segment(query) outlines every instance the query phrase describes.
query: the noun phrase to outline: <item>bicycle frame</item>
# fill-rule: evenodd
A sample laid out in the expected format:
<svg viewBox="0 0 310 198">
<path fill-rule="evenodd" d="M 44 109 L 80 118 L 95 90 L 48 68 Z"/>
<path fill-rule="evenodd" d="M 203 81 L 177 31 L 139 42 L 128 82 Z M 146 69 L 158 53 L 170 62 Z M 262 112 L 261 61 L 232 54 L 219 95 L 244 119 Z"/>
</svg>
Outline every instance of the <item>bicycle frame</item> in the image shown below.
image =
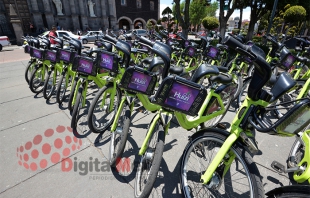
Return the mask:
<svg viewBox="0 0 310 198">
<path fill-rule="evenodd" d="M 197 127 L 202 123 L 203 123 L 224 113 L 225 112 L 225 108 L 222 100 L 219 94 L 215 93 L 215 90 L 211 89 L 203 103 L 202 106 L 199 111 L 197 116 L 194 117 L 190 116 L 187 117 L 187 115 L 183 113 L 178 112 L 174 112 L 168 111 L 163 108 L 160 109 L 157 113 L 157 114 L 152 121 L 150 125 L 145 139 L 144 140 L 140 150 L 139 151 L 139 155 L 143 155 L 146 151 L 148 144 L 149 141 L 152 136 L 156 122 L 163 117 L 170 117 L 172 118 L 174 114 L 175 115 L 177 119 L 178 122 L 182 128 L 189 130 Z M 212 113 L 207 115 L 203 115 L 212 97 L 216 97 L 219 104 L 221 108 L 221 110 L 213 112 Z M 170 125 L 170 121 L 171 119 L 167 119 L 169 120 L 165 125 L 165 134 L 167 134 Z"/>
<path fill-rule="evenodd" d="M 242 106 L 236 115 L 232 122 L 230 130 L 230 134 L 227 138 L 209 166 L 206 171 L 201 177 L 202 183 L 207 184 L 210 180 L 212 178 L 213 174 L 219 165 L 220 164 L 231 147 L 240 136 L 243 131 L 249 136 L 253 136 L 250 131 L 245 131 L 241 128 L 245 118 L 246 114 L 252 110 L 249 109 L 256 106 L 260 106 L 265 108 L 270 104 L 267 102 L 262 100 L 254 101 L 247 96 Z M 310 138 L 309 136 L 310 130 L 305 131 L 307 132 L 302 133 L 301 138 L 305 144 L 306 148 L 304 157 L 298 165 L 301 166 L 305 163 L 309 164 L 310 160 Z M 310 184 L 310 167 L 308 166 L 305 171 L 301 174 L 294 172 L 294 180 L 301 183 L 307 180 Z M 310 79 L 308 79 L 299 96 L 301 98 L 307 89 L 309 91 Z M 226 164 L 225 170 L 228 170 L 230 164 Z M 229 162 L 233 160 L 234 156 L 230 156 Z M 296 134 L 292 134 L 289 136 L 293 136 Z M 242 114 L 241 116 L 238 114 Z"/>
<path fill-rule="evenodd" d="M 126 91 L 124 91 L 124 95 L 121 100 L 120 105 L 118 109 L 114 120 L 111 126 L 111 132 L 114 132 L 116 129 L 118 122 L 118 120 L 120 116 L 125 103 L 126 102 L 128 98 L 133 98 L 137 97 L 140 101 L 145 109 L 149 111 L 156 111 L 160 109 L 161 107 L 150 102 L 149 98 L 145 95 L 140 93 L 134 94 L 129 93 Z M 133 100 L 129 103 L 131 112 L 133 111 L 134 104 Z"/>
</svg>

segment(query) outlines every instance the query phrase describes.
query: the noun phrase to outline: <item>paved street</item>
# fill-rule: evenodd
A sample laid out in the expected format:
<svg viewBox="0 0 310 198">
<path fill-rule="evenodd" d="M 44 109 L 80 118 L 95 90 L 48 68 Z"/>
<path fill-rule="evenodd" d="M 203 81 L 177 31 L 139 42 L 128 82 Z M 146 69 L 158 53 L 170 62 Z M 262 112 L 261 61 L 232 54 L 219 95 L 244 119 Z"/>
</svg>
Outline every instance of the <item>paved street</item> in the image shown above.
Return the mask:
<svg viewBox="0 0 310 198">
<path fill-rule="evenodd" d="M 48 102 L 44 99 L 42 94 L 35 95 L 30 90 L 24 78 L 25 68 L 29 59 L 29 55 L 24 53 L 22 47 L 11 46 L 0 51 L 0 105 L 1 111 L 0 118 L 0 156 L 1 160 L 0 170 L 1 174 L 0 187 L 0 197 L 123 197 L 134 197 L 135 166 L 133 167 L 122 176 L 116 171 L 110 169 L 107 162 L 109 147 L 109 132 L 104 133 L 102 137 L 89 131 L 84 116 L 80 121 L 80 130 L 85 130 L 85 135 L 79 139 L 74 136 L 70 127 L 71 119 L 70 113 L 66 108 L 66 103 L 60 107 L 53 96 Z M 164 197 L 169 198 L 182 197 L 179 182 L 179 160 L 188 138 L 194 131 L 187 131 L 180 128 L 174 122 L 166 138 L 165 149 L 158 178 L 151 197 Z M 294 138 L 283 138 L 257 133 L 257 142 L 263 154 L 253 157 L 258 165 L 266 192 L 276 187 L 289 184 L 288 174 L 280 175 L 271 169 L 270 164 L 275 159 L 284 165 Z M 152 113 L 144 113 L 142 107 L 137 106 L 133 115 L 130 134 L 124 156 L 130 158 L 132 162 L 140 160 L 137 153 L 145 136 L 147 126 L 153 117 Z M 231 108 L 223 121 L 229 124 L 234 117 L 234 108 Z M 88 94 L 88 107 L 97 89 L 93 85 L 93 92 Z"/>
</svg>

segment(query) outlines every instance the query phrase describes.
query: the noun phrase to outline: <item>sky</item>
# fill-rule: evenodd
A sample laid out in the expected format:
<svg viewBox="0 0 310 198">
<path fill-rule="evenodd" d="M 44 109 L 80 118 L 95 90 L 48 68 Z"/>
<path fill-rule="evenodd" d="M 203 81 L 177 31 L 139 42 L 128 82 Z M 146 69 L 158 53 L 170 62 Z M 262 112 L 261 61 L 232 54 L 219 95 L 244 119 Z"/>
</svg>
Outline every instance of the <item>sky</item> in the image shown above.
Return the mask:
<svg viewBox="0 0 310 198">
<path fill-rule="evenodd" d="M 172 10 L 172 4 L 173 0 L 160 0 L 160 16 L 162 12 L 168 5 Z M 247 8 L 243 11 L 243 20 L 247 19 L 250 20 L 250 12 L 251 12 L 249 7 Z M 231 17 L 234 17 L 232 18 L 239 16 L 240 13 L 239 10 L 235 10 Z M 217 17 L 219 14 L 219 9 L 217 12 Z M 161 15 L 160 17 L 162 17 Z"/>
</svg>

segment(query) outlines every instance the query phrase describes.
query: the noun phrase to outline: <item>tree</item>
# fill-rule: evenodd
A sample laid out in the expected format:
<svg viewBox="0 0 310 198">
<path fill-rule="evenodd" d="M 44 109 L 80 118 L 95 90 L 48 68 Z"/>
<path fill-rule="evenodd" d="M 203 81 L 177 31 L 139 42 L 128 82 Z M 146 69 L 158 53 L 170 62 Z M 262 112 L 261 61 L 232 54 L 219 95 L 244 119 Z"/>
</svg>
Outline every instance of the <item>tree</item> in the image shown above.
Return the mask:
<svg viewBox="0 0 310 198">
<path fill-rule="evenodd" d="M 219 22 L 217 18 L 215 17 L 205 17 L 202 21 L 203 26 L 207 29 L 210 30 L 212 30 L 219 27 Z"/>
<path fill-rule="evenodd" d="M 241 28 L 243 16 L 243 9 L 245 9 L 249 4 L 249 0 L 241 0 L 236 2 L 236 6 L 240 11 L 240 15 L 239 20 L 238 27 L 239 31 Z"/>
<path fill-rule="evenodd" d="M 147 21 L 146 27 L 148 31 L 149 29 L 149 31 L 155 28 L 154 27 L 154 26 L 150 19 Z"/>
<path fill-rule="evenodd" d="M 255 25 L 260 18 L 266 13 L 266 10 L 270 10 L 273 8 L 271 7 L 267 7 L 271 5 L 266 3 L 269 0 L 252 0 L 250 5 L 251 9 L 250 24 L 249 22 L 248 32 L 246 38 L 246 40 L 251 40 L 253 36 L 254 30 Z"/>
<path fill-rule="evenodd" d="M 306 10 L 301 6 L 294 6 L 290 7 L 284 12 L 283 17 L 284 21 L 289 23 L 288 28 L 291 31 L 290 34 L 295 35 L 296 32 L 300 32 L 300 31 L 302 27 L 302 23 L 305 19 L 307 14 L 306 15 Z"/>
<path fill-rule="evenodd" d="M 205 8 L 205 16 L 214 16 L 214 17 L 216 16 L 216 12 L 219 7 L 219 5 L 217 1 L 216 1 L 212 3 Z"/>
<path fill-rule="evenodd" d="M 162 22 L 167 22 L 167 26 L 168 32 L 171 32 L 171 27 L 173 23 L 171 23 L 174 19 L 172 13 L 173 13 L 170 7 L 166 7 L 162 12 L 163 18 L 162 17 Z"/>
<path fill-rule="evenodd" d="M 189 11 L 190 19 L 190 23 L 195 26 L 200 24 L 202 19 L 205 17 L 206 11 L 206 6 L 204 6 L 202 5 L 205 0 L 192 0 L 192 2 L 190 4 Z"/>
<path fill-rule="evenodd" d="M 236 8 L 237 8 L 237 2 L 241 0 L 219 0 L 220 2 L 220 10 L 219 14 L 220 26 L 220 34 L 223 38 L 224 37 L 226 29 L 226 25 L 228 20 L 233 13 Z M 226 16 L 224 16 L 224 8 L 227 8 Z"/>
<path fill-rule="evenodd" d="M 183 17 L 181 16 L 180 1 L 181 0 L 174 0 L 175 4 L 175 10 L 177 19 L 182 28 L 182 33 L 185 38 L 187 38 L 188 34 L 188 29 L 190 25 L 189 20 L 189 10 L 190 0 L 185 0 L 184 8 L 184 12 L 182 9 L 183 15 L 184 13 Z"/>
</svg>

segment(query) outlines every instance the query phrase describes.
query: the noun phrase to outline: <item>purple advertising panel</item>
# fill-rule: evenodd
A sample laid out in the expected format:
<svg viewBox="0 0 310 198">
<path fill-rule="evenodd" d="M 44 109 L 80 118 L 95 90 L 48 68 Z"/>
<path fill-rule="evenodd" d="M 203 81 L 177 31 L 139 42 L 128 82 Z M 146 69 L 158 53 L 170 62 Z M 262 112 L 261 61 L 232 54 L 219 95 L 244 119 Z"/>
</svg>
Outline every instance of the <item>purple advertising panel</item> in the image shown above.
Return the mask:
<svg viewBox="0 0 310 198">
<path fill-rule="evenodd" d="M 207 55 L 208 56 L 212 58 L 215 58 L 217 56 L 218 50 L 216 48 L 212 47 L 210 47 L 208 52 Z"/>
<path fill-rule="evenodd" d="M 60 53 L 60 58 L 58 59 L 69 62 L 70 60 L 70 55 L 71 53 L 67 51 L 63 50 L 61 50 Z"/>
<path fill-rule="evenodd" d="M 171 107 L 185 111 L 188 111 L 193 103 L 195 99 L 199 93 L 199 90 L 187 86 L 176 82 L 174 82 L 172 88 L 169 92 L 169 94 L 164 103 L 165 104 Z"/>
<path fill-rule="evenodd" d="M 295 57 L 292 55 L 288 55 L 282 63 L 282 65 L 286 67 L 288 69 L 292 66 L 295 60 Z"/>
<path fill-rule="evenodd" d="M 152 77 L 142 73 L 134 71 L 132 77 L 131 76 L 131 81 L 128 85 L 128 88 L 139 91 L 143 92 L 147 92 L 146 91 L 149 85 L 152 78 Z"/>
<path fill-rule="evenodd" d="M 102 53 L 100 59 L 100 67 L 105 69 L 112 70 L 113 68 L 113 59 L 114 57 L 110 55 Z"/>
<path fill-rule="evenodd" d="M 56 52 L 50 51 L 46 51 L 46 59 L 51 60 L 49 61 L 55 62 L 56 60 Z"/>
<path fill-rule="evenodd" d="M 42 52 L 40 50 L 33 48 L 33 52 L 32 56 L 36 58 L 41 59 L 42 57 Z"/>
<path fill-rule="evenodd" d="M 195 49 L 192 47 L 191 46 L 188 50 L 188 55 L 192 57 L 195 55 Z"/>
<path fill-rule="evenodd" d="M 86 74 L 91 74 L 92 72 L 93 62 L 83 59 L 80 59 L 79 61 L 78 68 L 77 70 L 81 72 L 88 73 Z"/>
</svg>

